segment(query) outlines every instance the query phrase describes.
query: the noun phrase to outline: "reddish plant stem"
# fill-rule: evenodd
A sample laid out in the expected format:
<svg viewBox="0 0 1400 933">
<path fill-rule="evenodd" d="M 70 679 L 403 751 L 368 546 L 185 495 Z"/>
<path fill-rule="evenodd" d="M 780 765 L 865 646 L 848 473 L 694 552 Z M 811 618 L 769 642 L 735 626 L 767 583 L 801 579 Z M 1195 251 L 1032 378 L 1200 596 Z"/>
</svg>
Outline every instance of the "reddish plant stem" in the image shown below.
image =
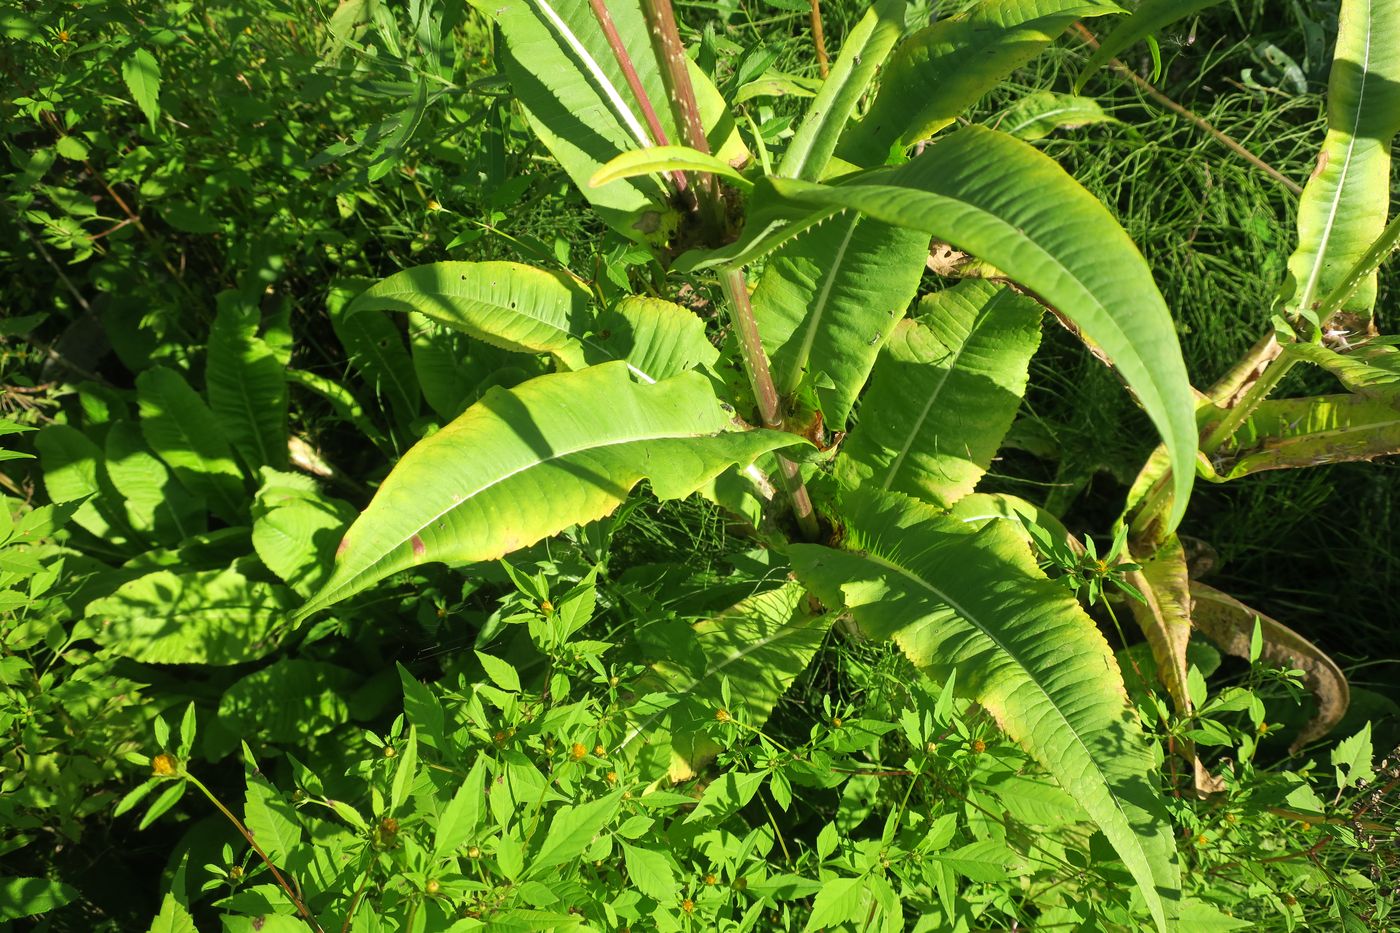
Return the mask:
<svg viewBox="0 0 1400 933">
<path fill-rule="evenodd" d="M 1301 195 L 1301 186 L 1255 155 L 1238 142 L 1201 117 L 1164 94 L 1117 58 L 1111 58 L 1109 64 L 1113 69 L 1133 82 L 1137 87 L 1160 105 L 1186 119 L 1235 153 L 1279 182 L 1295 195 Z M 1072 28 L 1092 49 L 1098 49 L 1099 43 L 1083 24 L 1075 21 Z"/>
<path fill-rule="evenodd" d="M 679 33 L 670 0 L 643 0 L 642 7 L 653 49 L 660 67 L 661 77 L 678 130 L 682 135 L 684 145 L 709 155 L 710 149 L 689 74 L 689 65 Z M 695 180 L 697 189 L 696 198 L 703 222 L 711 234 L 718 229 L 721 202 L 715 177 L 708 173 L 697 173 Z"/>
<path fill-rule="evenodd" d="M 824 38 L 824 32 L 820 4 L 820 0 L 811 0 L 811 26 L 820 75 L 824 81 L 829 75 L 829 60 Z"/>
<path fill-rule="evenodd" d="M 647 94 L 629 54 L 624 45 L 604 0 L 589 0 L 594 15 L 624 76 L 636 103 L 642 113 L 655 146 L 669 146 L 669 139 Z M 683 172 L 668 172 L 664 175 L 680 193 L 687 191 L 687 181 Z"/>
</svg>

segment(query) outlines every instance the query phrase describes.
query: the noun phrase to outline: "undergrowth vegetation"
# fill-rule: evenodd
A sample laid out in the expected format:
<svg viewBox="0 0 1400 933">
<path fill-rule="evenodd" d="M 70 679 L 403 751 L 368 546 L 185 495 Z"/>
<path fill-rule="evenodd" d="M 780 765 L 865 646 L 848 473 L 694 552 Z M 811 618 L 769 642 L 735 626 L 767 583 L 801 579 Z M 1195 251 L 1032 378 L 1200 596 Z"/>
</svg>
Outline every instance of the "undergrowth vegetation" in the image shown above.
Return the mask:
<svg viewBox="0 0 1400 933">
<path fill-rule="evenodd" d="M 1395 525 L 1398 385 L 1388 148 L 1400 122 L 1400 47 L 1400 4 L 1380 0 L 792 2 L 289 0 L 134 5 L 19 2 L 0 12 L 5 150 L 0 268 L 0 921 L 53 930 L 1384 930 L 1396 926 L 1400 544 Z"/>
</svg>

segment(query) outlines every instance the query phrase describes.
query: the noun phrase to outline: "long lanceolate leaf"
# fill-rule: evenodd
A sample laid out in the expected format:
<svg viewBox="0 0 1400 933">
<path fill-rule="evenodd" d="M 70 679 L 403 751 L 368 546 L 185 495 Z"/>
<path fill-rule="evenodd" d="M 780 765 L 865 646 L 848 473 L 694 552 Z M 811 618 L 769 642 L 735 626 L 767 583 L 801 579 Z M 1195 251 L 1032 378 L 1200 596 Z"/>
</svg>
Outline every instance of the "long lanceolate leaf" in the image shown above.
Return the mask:
<svg viewBox="0 0 1400 933">
<path fill-rule="evenodd" d="M 956 673 L 957 689 L 987 707 L 1007 733 L 1025 748 L 1095 820 L 1136 880 L 1159 929 L 1169 929 L 1181 886 L 1170 824 L 1155 783 L 1155 761 L 1129 705 L 1112 651 L 1071 593 L 1042 576 L 1022 535 L 1007 522 L 992 522 L 974 535 L 961 523 L 902 495 L 864 492 L 848 498 L 847 552 L 814 545 L 792 545 L 790 553 L 797 576 L 831 607 L 845 606 L 870 637 L 893 639 L 921 670 L 942 681 Z"/>
<path fill-rule="evenodd" d="M 220 306 L 208 342 L 206 380 L 210 406 L 229 440 L 252 472 L 265 465 L 284 470 L 288 459 L 288 417 L 289 399 L 284 367 L 270 347 L 257 336 L 258 313 L 255 307 L 243 307 L 232 292 L 221 297 Z"/>
<path fill-rule="evenodd" d="M 778 169 L 780 175 L 812 181 L 820 180 L 841 135 L 855 107 L 900 35 L 903 27 L 904 0 L 878 0 L 846 37 L 838 60 L 809 107 L 802 123 L 788 145 Z"/>
<path fill-rule="evenodd" d="M 841 431 L 880 349 L 917 291 L 928 253 L 929 235 L 873 220 L 850 210 L 798 236 L 773 254 L 752 296 L 755 319 L 771 360 L 775 384 L 780 395 L 791 396 L 810 383 L 828 428 Z"/>
<path fill-rule="evenodd" d="M 1303 190 L 1298 213 L 1299 246 L 1289 261 L 1289 294 L 1285 302 L 1288 310 L 1311 317 L 1317 302 L 1345 280 L 1354 265 L 1384 230 L 1390 197 L 1390 147 L 1400 125 L 1400 4 L 1385 0 L 1344 0 L 1341 8 L 1338 39 L 1328 90 L 1328 130 L 1316 170 Z M 1339 311 L 1363 322 L 1369 318 L 1376 298 L 1376 277 L 1372 273 L 1343 302 Z"/>
<path fill-rule="evenodd" d="M 988 467 L 1011 424 L 1026 387 L 1029 362 L 1039 343 L 1041 307 L 1008 288 L 980 280 L 964 280 L 953 288 L 927 297 L 921 302 L 919 319 L 902 321 L 876 363 L 860 420 L 844 444 L 836 466 L 838 479 L 851 488 L 868 483 L 948 507 L 971 492 Z"/>
<path fill-rule="evenodd" d="M 493 390 L 446 427 L 416 445 L 395 468 L 341 542 L 331 579 L 298 613 L 300 617 L 345 598 L 398 571 L 431 561 L 468 563 L 498 558 L 568 527 L 608 515 L 644 477 L 663 500 L 687 495 L 733 464 L 747 465 L 760 454 L 801 441 L 792 435 L 767 431 L 730 432 L 731 421 L 704 375 L 689 372 L 648 386 L 631 382 L 626 364 L 618 362 L 536 378 L 510 390 Z"/>
<path fill-rule="evenodd" d="M 960 113 L 997 85 L 1002 79 L 1035 56 L 1076 19 L 1118 12 L 1119 6 L 1102 0 L 985 0 L 962 14 L 940 21 L 917 32 L 897 47 L 882 75 L 880 91 L 865 118 L 843 137 L 837 154 L 849 161 L 867 168 L 883 164 L 892 146 L 907 147 L 951 124 Z"/>
<path fill-rule="evenodd" d="M 841 208 L 855 209 L 885 223 L 922 230 L 990 263 L 1077 325 L 1114 364 L 1164 438 L 1170 454 L 1174 475 L 1171 527 L 1181 519 L 1192 482 L 1197 441 L 1193 399 L 1171 316 L 1142 255 L 1107 210 L 1054 162 L 1027 144 L 982 127 L 969 127 L 953 133 L 899 169 L 870 173 L 834 187 L 776 178 L 758 186 L 759 195 L 787 203 L 790 216 L 799 219 Z"/>
<path fill-rule="evenodd" d="M 1236 433 L 1230 446 L 1201 468 L 1204 476 L 1212 482 L 1223 482 L 1260 472 L 1376 458 L 1400 454 L 1400 411 L 1395 406 L 1354 395 L 1334 395 L 1264 401 Z"/>
</svg>

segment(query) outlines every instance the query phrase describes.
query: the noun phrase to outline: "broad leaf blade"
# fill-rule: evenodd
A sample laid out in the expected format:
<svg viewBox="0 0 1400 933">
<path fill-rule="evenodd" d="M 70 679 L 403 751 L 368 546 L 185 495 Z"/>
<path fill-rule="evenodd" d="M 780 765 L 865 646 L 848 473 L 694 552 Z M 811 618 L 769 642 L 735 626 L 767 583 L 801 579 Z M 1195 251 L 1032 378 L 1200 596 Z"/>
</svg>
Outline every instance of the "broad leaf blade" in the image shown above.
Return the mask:
<svg viewBox="0 0 1400 933">
<path fill-rule="evenodd" d="M 1330 372 L 1350 391 L 1374 400 L 1396 405 L 1400 403 L 1400 350 L 1393 345 L 1375 344 L 1364 345 L 1343 354 L 1317 344 L 1299 343 L 1289 347 L 1287 352 Z"/>
<path fill-rule="evenodd" d="M 345 310 L 346 316 L 369 310 L 415 311 L 498 348 L 521 353 L 549 353 L 571 368 L 582 366 L 580 337 L 587 332 L 589 292 L 570 277 L 511 262 L 474 262 L 446 261 L 407 269 L 378 282 L 355 298 Z"/>
<path fill-rule="evenodd" d="M 1069 592 L 1043 576 L 1020 533 L 1005 522 L 993 522 L 977 533 L 904 496 L 862 493 L 847 498 L 847 544 L 853 551 L 838 551 L 815 545 L 796 545 L 788 549 L 797 574 L 828 606 L 845 606 L 870 637 L 894 639 L 917 666 L 935 679 L 945 680 L 956 670 L 956 689 L 987 707 L 1010 736 L 1023 745 L 1096 822 L 1137 882 L 1159 929 L 1169 930 L 1181 890 L 1170 821 L 1155 784 L 1156 764 L 1131 709 L 1109 645 Z"/>
<path fill-rule="evenodd" d="M 1232 445 L 1200 468 L 1203 476 L 1213 482 L 1222 482 L 1265 471 L 1313 466 L 1337 462 L 1367 460 L 1400 453 L 1400 409 L 1359 396 L 1333 395 L 1294 399 L 1267 400 L 1261 404 L 1230 441 Z"/>
<path fill-rule="evenodd" d="M 848 161 L 868 168 L 883 164 L 892 146 L 908 147 L 952 123 L 961 112 L 981 98 L 1011 72 L 1032 59 L 1076 19 L 1118 12 L 1116 4 L 1091 0 L 985 0 L 964 13 L 940 21 L 913 34 L 896 48 L 881 78 L 880 90 L 864 119 L 844 136 L 838 153 Z"/>
<path fill-rule="evenodd" d="M 854 109 L 902 32 L 906 0 L 878 0 L 845 38 L 839 58 L 809 107 L 802 123 L 787 146 L 777 174 L 809 181 L 820 180 Z"/>
<path fill-rule="evenodd" d="M 861 419 L 846 440 L 837 461 L 836 477 L 851 489 L 867 483 L 947 507 L 971 493 L 990 464 L 1014 418 L 1026 387 L 1029 362 L 1039 344 L 1042 310 L 1037 303 L 1007 288 L 982 280 L 965 280 L 951 289 L 928 296 L 921 302 L 919 319 L 902 321 L 874 367 L 870 389 L 862 402 Z"/>
<path fill-rule="evenodd" d="M 675 303 L 650 297 L 628 296 L 598 315 L 594 334 L 585 339 L 585 355 L 590 364 L 625 359 L 634 376 L 645 382 L 659 381 L 691 369 L 712 367 L 720 355 L 706 334 L 705 322 L 693 312 Z"/>
<path fill-rule="evenodd" d="M 285 470 L 288 460 L 288 416 L 289 400 L 284 367 L 272 349 L 257 336 L 258 314 L 256 307 L 242 305 L 235 293 L 224 293 L 207 346 L 206 386 L 210 405 L 223 432 L 254 474 L 262 465 Z"/>
<path fill-rule="evenodd" d="M 149 51 L 138 47 L 123 61 L 121 70 L 123 79 L 133 98 L 153 131 L 160 113 L 159 100 L 161 77 L 159 63 Z"/>
<path fill-rule="evenodd" d="M 1026 141 L 1042 139 L 1058 129 L 1070 129 L 1095 124 L 1120 122 L 1105 111 L 1096 99 L 1050 91 L 1036 91 L 1017 101 L 997 120 L 996 129 Z"/>
<path fill-rule="evenodd" d="M 321 591 L 298 612 L 298 618 L 350 596 L 394 572 L 431 561 L 468 563 L 498 558 L 571 526 L 608 515 L 643 477 L 650 480 L 654 493 L 664 499 L 686 496 L 734 463 L 746 464 L 764 452 L 801 442 L 791 435 L 768 431 L 728 432 L 731 422 L 705 377 L 691 372 L 648 386 L 631 382 L 625 362 L 539 377 L 510 390 L 494 389 L 448 426 L 416 445 L 398 464 L 340 544 L 334 572 Z"/>
<path fill-rule="evenodd" d="M 154 367 L 136 377 L 142 432 L 152 450 L 168 465 L 178 481 L 191 492 L 207 500 L 215 514 L 231 524 L 240 524 L 246 508 L 241 472 L 234 461 L 228 443 L 210 409 L 178 373 L 163 367 Z"/>
<path fill-rule="evenodd" d="M 968 127 L 950 135 L 898 170 L 871 173 L 835 187 L 775 178 L 765 184 L 792 207 L 792 216 L 802 217 L 804 208 L 816 214 L 843 207 L 856 209 L 884 222 L 922 230 L 988 262 L 1076 324 L 1115 365 L 1161 433 L 1170 453 L 1174 475 L 1171 527 L 1181 519 L 1192 483 L 1197 442 L 1193 399 L 1171 316 L 1142 255 L 1106 209 L 1056 164 L 1026 143 L 981 127 Z"/>
<path fill-rule="evenodd" d="M 414 377 L 410 356 L 397 326 L 389 317 L 356 304 L 351 298 L 357 290 L 355 285 L 344 283 L 333 289 L 328 301 L 328 310 L 332 328 L 347 354 L 350 364 L 369 385 L 382 405 L 386 403 L 393 416 L 395 426 L 406 427 L 416 418 L 421 404 L 421 393 Z"/>
<path fill-rule="evenodd" d="M 917 291 L 928 253 L 928 234 L 877 222 L 851 210 L 803 233 L 773 254 L 753 294 L 753 311 L 769 357 L 779 395 L 792 397 L 805 388 L 813 393 L 829 429 L 841 431 L 879 351 Z"/>
<path fill-rule="evenodd" d="M 1390 197 L 1390 147 L 1400 125 L 1400 44 L 1394 40 L 1400 33 L 1400 5 L 1386 0 L 1343 0 L 1337 42 L 1328 91 L 1328 130 L 1317 167 L 1301 195 L 1298 211 L 1299 245 L 1288 262 L 1289 276 L 1284 303 L 1290 312 L 1313 316 L 1315 304 L 1345 280 L 1353 266 L 1384 231 Z M 1362 322 L 1369 320 L 1376 298 L 1377 282 L 1374 272 L 1355 288 L 1339 308 L 1342 314 Z"/>
</svg>

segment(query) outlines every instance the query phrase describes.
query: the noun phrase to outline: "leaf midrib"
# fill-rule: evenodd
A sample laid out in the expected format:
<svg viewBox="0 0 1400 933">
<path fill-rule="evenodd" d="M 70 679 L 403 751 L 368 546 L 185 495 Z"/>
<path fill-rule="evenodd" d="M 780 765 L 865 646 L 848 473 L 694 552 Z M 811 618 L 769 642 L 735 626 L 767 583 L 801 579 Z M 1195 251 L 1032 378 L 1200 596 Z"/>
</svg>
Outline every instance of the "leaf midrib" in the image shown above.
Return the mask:
<svg viewBox="0 0 1400 933">
<path fill-rule="evenodd" d="M 835 254 L 823 281 L 812 310 L 807 317 L 807 324 L 800 347 L 791 364 L 784 384 L 787 391 L 795 391 L 808 364 L 818 331 L 828 307 L 838 274 L 844 262 L 856 229 L 863 215 L 858 211 L 851 211 L 851 223 Z"/>
<path fill-rule="evenodd" d="M 1009 648 L 975 616 L 924 578 L 875 552 L 871 551 L 863 555 L 865 559 L 898 573 L 929 592 L 933 597 L 949 607 L 960 617 L 976 628 L 1016 664 L 1036 687 L 1062 722 L 1105 787 L 1109 789 L 1108 796 L 1120 816 L 1129 836 L 1136 838 L 1136 833 L 1116 794 L 1112 790 L 1112 785 L 1074 726 L 1030 668 L 1017 653 Z M 1152 862 L 1145 849 L 1138 845 L 1138 851 L 1148 867 L 1150 875 Z"/>
<path fill-rule="evenodd" d="M 1370 72 L 1370 67 L 1374 19 L 1371 7 L 1368 3 L 1365 21 L 1365 37 L 1363 59 L 1357 99 L 1346 152 L 1328 214 L 1308 278 L 1299 301 L 1298 310 L 1307 311 L 1311 306 L 1322 270 L 1347 180 L 1354 156 Z"/>
</svg>

